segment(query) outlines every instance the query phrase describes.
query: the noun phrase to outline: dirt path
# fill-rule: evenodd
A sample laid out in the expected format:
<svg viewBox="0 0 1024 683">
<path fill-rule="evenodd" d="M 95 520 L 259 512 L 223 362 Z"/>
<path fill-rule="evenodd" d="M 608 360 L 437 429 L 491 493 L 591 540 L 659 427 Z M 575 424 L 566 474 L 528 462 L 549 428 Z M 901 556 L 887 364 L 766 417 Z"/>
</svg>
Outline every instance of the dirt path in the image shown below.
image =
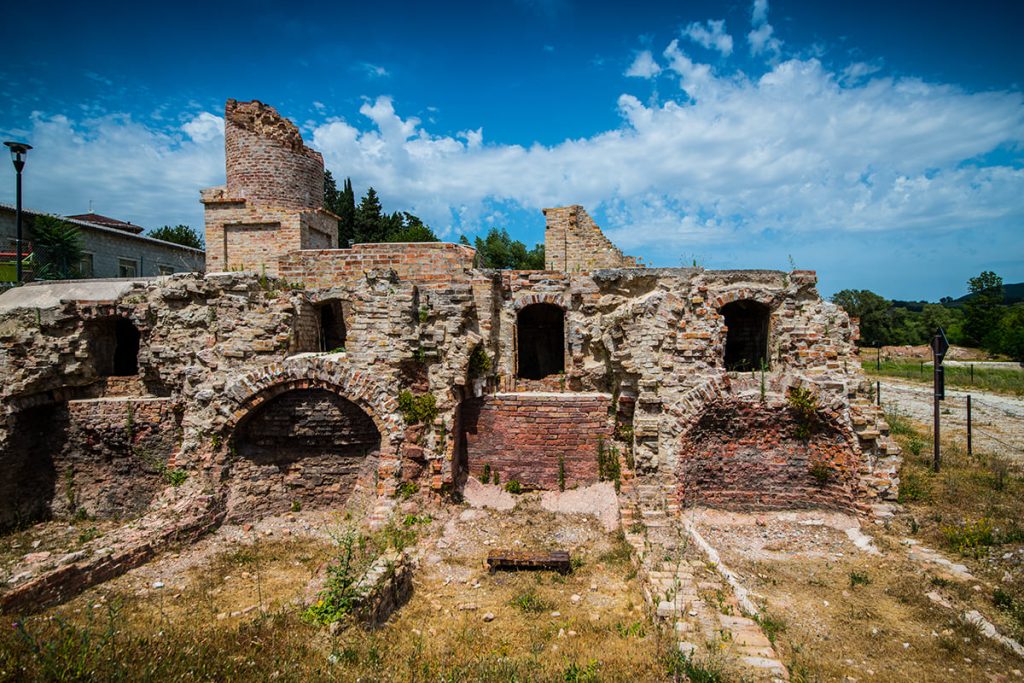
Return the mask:
<svg viewBox="0 0 1024 683">
<path fill-rule="evenodd" d="M 966 399 L 969 393 L 972 398 L 973 443 L 976 451 L 1002 454 L 1024 465 L 1024 399 L 978 391 L 970 392 L 946 389 L 946 398 L 941 405 L 941 427 L 948 434 L 955 434 L 966 440 Z M 933 418 L 932 388 L 928 386 L 896 380 L 889 379 L 881 381 L 881 397 L 883 406 L 891 407 L 915 421 L 930 426 Z"/>
</svg>

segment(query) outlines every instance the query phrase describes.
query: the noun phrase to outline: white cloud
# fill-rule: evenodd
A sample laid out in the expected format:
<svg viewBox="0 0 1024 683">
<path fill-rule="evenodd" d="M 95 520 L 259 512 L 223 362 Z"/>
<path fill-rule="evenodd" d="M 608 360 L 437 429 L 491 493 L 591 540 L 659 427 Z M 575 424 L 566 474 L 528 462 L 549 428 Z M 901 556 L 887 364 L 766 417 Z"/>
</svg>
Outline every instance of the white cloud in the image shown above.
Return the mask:
<svg viewBox="0 0 1024 683">
<path fill-rule="evenodd" d="M 636 77 L 648 79 L 655 77 L 661 72 L 661 68 L 653 58 L 652 53 L 648 50 L 644 50 L 638 54 L 624 75 L 630 77 Z"/>
<path fill-rule="evenodd" d="M 362 71 L 368 76 L 372 78 L 384 78 L 390 76 L 390 73 L 385 67 L 367 62 L 361 62 L 359 65 Z"/>
<path fill-rule="evenodd" d="M 195 142 L 200 144 L 209 142 L 215 139 L 222 138 L 224 134 L 224 119 L 220 117 L 207 112 L 202 112 L 182 126 L 182 130 Z"/>
<path fill-rule="evenodd" d="M 992 150 L 1017 161 L 1024 142 L 1024 99 L 1020 92 L 968 92 L 958 87 L 892 77 L 848 78 L 862 67 L 828 69 L 815 59 L 794 59 L 777 63 L 758 79 L 737 71 L 721 74 L 685 55 L 675 40 L 665 51 L 666 69 L 677 75 L 687 95 L 646 102 L 627 92 L 617 99 L 621 123 L 597 134 L 552 145 L 518 145 L 484 140 L 482 128 L 440 135 L 414 116 L 403 116 L 389 96 L 364 101 L 357 120 L 328 119 L 312 122 L 308 138 L 338 179 L 350 175 L 357 188 L 377 187 L 390 209 L 412 210 L 443 234 L 472 233 L 497 217 L 577 202 L 604 216 L 604 226 L 624 249 L 677 254 L 702 243 L 736 243 L 766 232 L 808 236 L 893 230 L 935 233 L 960 229 L 1008 229 L 1024 221 L 1024 172 L 1016 161 L 989 161 Z M 70 115 L 36 114 L 26 137 L 35 145 L 26 173 L 26 205 L 42 211 L 83 212 L 92 198 L 98 211 L 148 226 L 180 222 L 202 226 L 198 189 L 223 182 L 223 147 L 218 116 L 204 111 L 176 129 L 154 128 L 122 115 L 73 120 Z M 10 202 L 13 183 L 0 183 L 0 196 Z"/>
<path fill-rule="evenodd" d="M 754 0 L 751 11 L 751 18 L 752 30 L 748 33 L 747 38 L 751 54 L 758 55 L 766 52 L 771 59 L 777 59 L 781 51 L 782 42 L 774 36 L 774 30 L 771 24 L 767 23 L 769 5 L 768 0 Z"/>
<path fill-rule="evenodd" d="M 733 50 L 733 37 L 725 32 L 725 20 L 708 20 L 705 25 L 698 22 L 692 22 L 682 31 L 684 35 L 705 48 L 718 50 L 723 56 L 729 56 Z"/>
</svg>

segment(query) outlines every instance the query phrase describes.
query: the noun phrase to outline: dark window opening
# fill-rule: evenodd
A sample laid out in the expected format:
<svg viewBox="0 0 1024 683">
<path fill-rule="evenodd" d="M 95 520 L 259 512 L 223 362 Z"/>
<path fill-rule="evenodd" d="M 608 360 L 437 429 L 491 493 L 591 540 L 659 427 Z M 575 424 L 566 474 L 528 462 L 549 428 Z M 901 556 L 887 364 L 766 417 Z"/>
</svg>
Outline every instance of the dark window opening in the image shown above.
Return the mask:
<svg viewBox="0 0 1024 683">
<path fill-rule="evenodd" d="M 769 309 L 766 305 L 750 300 L 740 300 L 725 305 L 721 310 L 727 329 L 725 349 L 725 365 L 727 370 L 744 371 L 758 370 L 767 365 L 768 357 Z"/>
<path fill-rule="evenodd" d="M 86 332 L 88 339 L 90 353 L 97 374 L 101 376 L 132 376 L 138 374 L 138 357 L 141 335 L 139 331 L 131 321 L 121 316 L 90 321 L 87 325 Z"/>
<path fill-rule="evenodd" d="M 520 310 L 517 317 L 517 338 L 518 352 L 517 377 L 524 379 L 539 379 L 563 372 L 565 360 L 564 322 L 564 311 L 556 305 L 542 303 L 527 306 Z"/>
<path fill-rule="evenodd" d="M 323 302 L 317 306 L 317 313 L 319 328 L 319 336 L 320 350 L 326 352 L 344 349 L 346 341 L 346 328 L 344 320 L 342 306 L 339 301 L 332 300 Z"/>
</svg>

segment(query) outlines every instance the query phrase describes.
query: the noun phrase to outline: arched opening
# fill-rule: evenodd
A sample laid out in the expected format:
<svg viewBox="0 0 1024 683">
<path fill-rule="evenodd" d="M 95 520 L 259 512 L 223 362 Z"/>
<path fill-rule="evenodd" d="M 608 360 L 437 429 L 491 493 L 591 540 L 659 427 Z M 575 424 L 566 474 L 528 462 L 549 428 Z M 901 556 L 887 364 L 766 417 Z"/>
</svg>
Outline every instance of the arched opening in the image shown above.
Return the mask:
<svg viewBox="0 0 1024 683">
<path fill-rule="evenodd" d="M 4 476 L 0 478 L 0 533 L 51 518 L 53 502 L 57 496 L 58 482 L 55 455 L 59 456 L 67 436 L 68 413 L 66 403 L 51 403 L 27 408 L 12 415 L 9 422 L 10 428 L 7 455 L 4 459 Z M 70 493 L 65 491 L 65 498 L 73 497 L 73 488 Z"/>
<path fill-rule="evenodd" d="M 133 376 L 138 374 L 138 357 L 141 335 L 137 327 L 127 318 L 118 316 L 94 320 L 87 323 L 86 331 L 90 352 L 97 374 L 101 376 Z"/>
<path fill-rule="evenodd" d="M 345 345 L 347 334 L 341 301 L 336 300 L 326 300 L 316 306 L 319 329 L 319 336 L 320 350 L 324 352 L 343 350 Z"/>
<path fill-rule="evenodd" d="M 519 311 L 517 317 L 517 374 L 518 378 L 535 380 L 563 372 L 565 365 L 565 317 L 563 309 L 556 305 L 545 303 L 527 305 Z"/>
<path fill-rule="evenodd" d="M 750 300 L 740 300 L 724 305 L 721 310 L 727 329 L 725 348 L 725 366 L 728 371 L 747 371 L 759 369 L 768 363 L 768 342 L 770 309 L 766 305 Z"/>
<path fill-rule="evenodd" d="M 229 514 L 235 518 L 252 514 L 281 512 L 298 503 L 305 507 L 326 507 L 344 504 L 364 470 L 380 449 L 381 436 L 372 418 L 353 402 L 331 391 L 316 388 L 286 391 L 260 404 L 247 415 L 235 430 L 232 440 L 235 456 L 231 466 L 231 500 Z"/>
</svg>

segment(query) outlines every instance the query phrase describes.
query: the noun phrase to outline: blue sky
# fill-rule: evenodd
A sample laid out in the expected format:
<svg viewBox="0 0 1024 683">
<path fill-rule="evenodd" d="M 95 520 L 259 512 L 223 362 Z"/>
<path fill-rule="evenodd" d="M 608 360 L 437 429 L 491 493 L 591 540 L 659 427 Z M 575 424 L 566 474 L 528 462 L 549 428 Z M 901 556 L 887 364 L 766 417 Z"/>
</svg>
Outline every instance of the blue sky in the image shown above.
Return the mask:
<svg viewBox="0 0 1024 683">
<path fill-rule="evenodd" d="M 1010 282 L 1024 281 L 1024 51 L 1018 32 L 1024 24 L 1024 2 L 690 2 L 626 4 L 557 0 L 434 3 L 131 3 L 23 3 L 6 9 L 5 57 L 0 64 L 0 135 L 34 144 L 26 171 L 25 206 L 60 213 L 99 212 L 151 227 L 180 223 L 202 227 L 198 189 L 223 182 L 222 102 L 227 98 L 263 100 L 296 122 L 337 178 L 351 176 L 358 192 L 373 184 L 390 210 L 412 210 L 450 239 L 502 226 L 527 243 L 543 240 L 542 207 L 582 203 L 618 245 L 658 267 L 699 263 L 710 268 L 816 268 L 824 295 L 845 288 L 868 288 L 893 298 L 933 298 L 964 293 L 967 278 L 990 268 Z M 0 163 L 0 201 L 13 201 L 13 168 Z"/>
</svg>

